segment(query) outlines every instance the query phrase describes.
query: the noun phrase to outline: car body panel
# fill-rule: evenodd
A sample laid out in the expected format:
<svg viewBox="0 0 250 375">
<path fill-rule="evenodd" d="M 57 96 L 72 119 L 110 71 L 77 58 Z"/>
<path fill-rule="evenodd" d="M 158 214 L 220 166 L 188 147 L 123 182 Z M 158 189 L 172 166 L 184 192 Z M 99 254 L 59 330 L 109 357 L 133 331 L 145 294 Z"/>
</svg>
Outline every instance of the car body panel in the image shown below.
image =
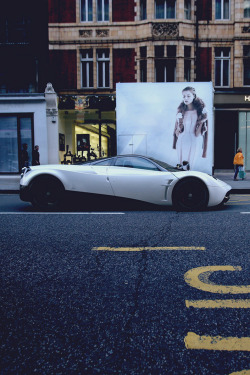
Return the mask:
<svg viewBox="0 0 250 375">
<path fill-rule="evenodd" d="M 221 204 L 231 189 L 231 186 L 205 173 L 196 171 L 184 171 L 171 167 L 168 171 L 159 164 L 159 168 L 151 169 L 141 169 L 138 167 L 117 166 L 113 165 L 117 161 L 121 162 L 122 156 L 108 159 L 111 165 L 106 165 L 104 160 L 98 166 L 98 161 L 75 165 L 44 165 L 25 168 L 22 174 L 20 184 L 20 198 L 32 202 L 32 184 L 35 179 L 40 176 L 51 176 L 60 181 L 63 186 L 65 191 L 73 192 L 88 193 L 126 198 L 137 200 L 160 205 L 172 205 L 174 192 L 180 182 L 184 180 L 188 181 L 196 179 L 203 182 L 207 189 L 208 193 L 208 199 L 207 206 L 213 206 Z M 133 161 L 136 157 L 146 159 L 156 166 L 157 164 L 151 159 L 143 156 L 127 155 L 126 158 L 133 157 Z"/>
<path fill-rule="evenodd" d="M 170 202 L 167 198 L 166 191 L 173 179 L 178 179 L 170 172 L 157 171 L 149 170 L 135 169 L 120 167 L 113 166 L 108 168 L 108 173 L 109 179 L 113 189 L 115 196 L 120 197 L 145 201 L 150 203 L 157 204 L 171 204 L 171 199 Z"/>
</svg>

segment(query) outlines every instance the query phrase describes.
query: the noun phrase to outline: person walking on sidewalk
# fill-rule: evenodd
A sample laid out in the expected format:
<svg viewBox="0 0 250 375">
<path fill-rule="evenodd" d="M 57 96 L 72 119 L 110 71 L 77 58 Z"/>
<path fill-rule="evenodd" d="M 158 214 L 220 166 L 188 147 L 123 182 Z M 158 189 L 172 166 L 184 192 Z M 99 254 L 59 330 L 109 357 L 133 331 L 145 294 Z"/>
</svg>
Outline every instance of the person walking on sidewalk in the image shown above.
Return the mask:
<svg viewBox="0 0 250 375">
<path fill-rule="evenodd" d="M 240 167 L 243 167 L 244 165 L 244 157 L 242 153 L 242 148 L 238 148 L 237 151 L 236 155 L 235 155 L 233 163 L 235 168 L 234 179 L 235 180 L 237 180 L 237 178 L 239 171 Z"/>
<path fill-rule="evenodd" d="M 32 164 L 33 166 L 38 165 L 40 165 L 40 158 L 39 147 L 37 144 L 34 148 L 34 149 L 32 153 Z"/>
</svg>

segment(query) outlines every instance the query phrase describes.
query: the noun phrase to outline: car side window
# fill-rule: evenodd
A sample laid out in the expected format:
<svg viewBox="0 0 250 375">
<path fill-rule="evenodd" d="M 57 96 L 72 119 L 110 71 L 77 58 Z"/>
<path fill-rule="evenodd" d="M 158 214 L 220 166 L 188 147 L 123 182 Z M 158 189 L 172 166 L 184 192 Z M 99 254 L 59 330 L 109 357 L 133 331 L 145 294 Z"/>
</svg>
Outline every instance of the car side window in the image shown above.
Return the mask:
<svg viewBox="0 0 250 375">
<path fill-rule="evenodd" d="M 101 160 L 95 163 L 94 164 L 94 165 L 101 166 L 110 166 L 111 162 L 111 159 L 104 159 L 106 160 Z"/>
<path fill-rule="evenodd" d="M 115 163 L 115 166 L 117 166 L 129 168 L 143 169 L 148 170 L 152 170 L 159 171 L 159 170 L 156 165 L 155 165 L 151 162 L 145 159 L 137 157 L 120 157 L 119 159 L 118 157 Z"/>
</svg>

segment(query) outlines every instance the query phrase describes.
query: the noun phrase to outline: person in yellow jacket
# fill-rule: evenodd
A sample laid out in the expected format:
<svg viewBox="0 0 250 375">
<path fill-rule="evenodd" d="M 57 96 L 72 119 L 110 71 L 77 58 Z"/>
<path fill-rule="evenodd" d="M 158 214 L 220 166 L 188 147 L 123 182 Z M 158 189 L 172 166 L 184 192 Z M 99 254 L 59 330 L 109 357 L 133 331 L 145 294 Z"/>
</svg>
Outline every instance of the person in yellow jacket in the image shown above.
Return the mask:
<svg viewBox="0 0 250 375">
<path fill-rule="evenodd" d="M 236 155 L 235 155 L 233 163 L 235 167 L 234 181 L 235 180 L 237 180 L 237 177 L 239 172 L 239 168 L 244 166 L 244 157 L 242 153 L 242 148 L 238 148 L 237 151 Z"/>
</svg>

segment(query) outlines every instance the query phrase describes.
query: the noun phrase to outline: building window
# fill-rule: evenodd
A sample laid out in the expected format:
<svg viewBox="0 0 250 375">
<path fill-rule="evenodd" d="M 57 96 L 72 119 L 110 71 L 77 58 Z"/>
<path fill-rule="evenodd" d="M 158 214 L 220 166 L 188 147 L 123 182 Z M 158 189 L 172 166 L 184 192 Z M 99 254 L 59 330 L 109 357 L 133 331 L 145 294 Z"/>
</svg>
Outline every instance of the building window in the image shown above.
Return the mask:
<svg viewBox="0 0 250 375">
<path fill-rule="evenodd" d="M 140 82 L 147 82 L 147 47 L 140 47 Z"/>
<path fill-rule="evenodd" d="M 243 77 L 243 85 L 249 86 L 250 84 L 250 45 L 246 45 L 244 46 L 243 47 L 243 62 L 244 68 L 243 72 L 244 76 Z"/>
<path fill-rule="evenodd" d="M 184 81 L 186 82 L 190 82 L 191 80 L 191 47 L 189 46 L 184 46 Z"/>
<path fill-rule="evenodd" d="M 97 0 L 97 21 L 109 21 L 109 0 Z"/>
<path fill-rule="evenodd" d="M 220 87 L 228 87 L 230 83 L 230 48 L 215 48 L 215 86 Z"/>
<path fill-rule="evenodd" d="M 107 49 L 100 49 L 98 50 L 97 51 L 97 84 L 98 88 L 109 88 L 110 86 L 110 72 L 109 74 L 110 63 L 109 50 Z"/>
<path fill-rule="evenodd" d="M 146 20 L 147 18 L 147 8 L 146 6 L 147 0 L 141 0 L 140 3 L 140 19 L 142 20 Z"/>
<path fill-rule="evenodd" d="M 244 18 L 250 18 L 250 0 L 244 0 Z"/>
<path fill-rule="evenodd" d="M 12 43 L 19 44 L 19 43 L 26 44 L 30 44 L 31 40 L 31 20 L 21 15 L 15 16 L 14 14 L 10 19 L 3 17 L 0 14 L 0 42 L 4 44 L 14 44 Z"/>
<path fill-rule="evenodd" d="M 216 0 L 215 5 L 215 18 L 221 20 L 229 20 L 230 18 L 230 0 Z"/>
<path fill-rule="evenodd" d="M 158 82 L 174 82 L 176 79 L 176 46 L 167 46 L 167 57 L 165 54 L 165 50 L 164 46 L 155 46 L 155 81 Z"/>
<path fill-rule="evenodd" d="M 184 3 L 184 18 L 187 20 L 191 20 L 191 0 L 185 0 Z"/>
<path fill-rule="evenodd" d="M 92 88 L 93 86 L 93 50 L 82 50 L 81 53 L 81 63 L 82 83 L 82 87 L 87 88 Z"/>
<path fill-rule="evenodd" d="M 176 18 L 176 1 L 174 0 L 155 0 L 155 18 L 158 19 L 172 19 Z"/>
<path fill-rule="evenodd" d="M 92 1 L 94 0 L 81 0 L 81 21 L 84 22 L 93 21 L 93 8 Z"/>
<path fill-rule="evenodd" d="M 27 143 L 28 159 L 30 165 L 32 161 L 33 139 L 33 119 L 32 115 L 24 114 L 14 115 L 2 114 L 0 117 L 0 173 L 19 173 L 21 168 L 23 167 L 22 162 L 22 145 Z"/>
</svg>

